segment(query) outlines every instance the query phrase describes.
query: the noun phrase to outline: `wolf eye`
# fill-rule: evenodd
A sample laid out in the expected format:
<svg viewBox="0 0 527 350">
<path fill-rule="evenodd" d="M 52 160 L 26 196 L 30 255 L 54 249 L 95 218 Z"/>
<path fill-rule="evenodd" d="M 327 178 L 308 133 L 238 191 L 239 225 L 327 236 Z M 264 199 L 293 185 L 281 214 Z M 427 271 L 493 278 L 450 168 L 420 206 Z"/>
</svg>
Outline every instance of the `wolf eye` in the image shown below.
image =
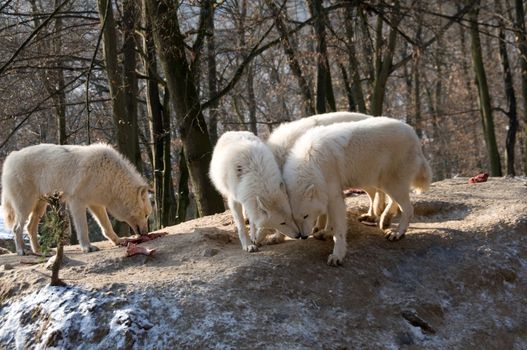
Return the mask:
<svg viewBox="0 0 527 350">
<path fill-rule="evenodd" d="M 286 222 L 282 222 L 282 223 L 279 224 L 281 225 L 286 225 Z"/>
<path fill-rule="evenodd" d="M 302 218 L 307 219 L 309 215 L 306 215 Z"/>
</svg>

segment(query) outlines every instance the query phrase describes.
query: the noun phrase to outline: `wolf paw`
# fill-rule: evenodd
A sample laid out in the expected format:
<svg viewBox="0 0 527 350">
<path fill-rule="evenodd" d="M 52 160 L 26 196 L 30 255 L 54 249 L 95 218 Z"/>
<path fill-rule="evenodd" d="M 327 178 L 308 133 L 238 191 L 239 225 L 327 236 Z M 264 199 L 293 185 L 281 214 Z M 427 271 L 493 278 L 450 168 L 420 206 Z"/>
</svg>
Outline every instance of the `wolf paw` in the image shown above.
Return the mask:
<svg viewBox="0 0 527 350">
<path fill-rule="evenodd" d="M 396 241 L 402 239 L 404 236 L 404 232 L 403 234 L 399 234 L 399 231 L 390 229 L 385 231 L 385 238 L 389 240 L 390 241 Z"/>
<path fill-rule="evenodd" d="M 93 252 L 101 250 L 97 247 L 92 245 L 87 246 L 89 247 L 83 247 L 82 250 L 85 254 L 86 253 Z"/>
<path fill-rule="evenodd" d="M 313 237 L 319 240 L 326 240 L 332 236 L 331 232 L 327 232 L 326 230 L 318 230 L 315 232 L 314 230 L 313 234 Z"/>
<path fill-rule="evenodd" d="M 364 214 L 358 218 L 358 221 L 366 225 L 373 226 L 377 225 L 376 224 L 376 216 L 372 215 Z"/>
<path fill-rule="evenodd" d="M 264 241 L 264 244 L 269 245 L 278 244 L 284 242 L 285 238 L 286 237 L 282 234 L 278 232 L 276 232 L 272 234 L 267 236 Z"/>
<path fill-rule="evenodd" d="M 245 248 L 245 251 L 252 253 L 253 252 L 257 252 L 258 250 L 258 249 L 257 245 L 251 244 L 249 245 Z"/>
<path fill-rule="evenodd" d="M 334 254 L 330 254 L 328 258 L 327 264 L 330 266 L 334 266 L 335 267 L 341 265 L 342 265 L 342 261 L 343 259 L 338 257 Z"/>
</svg>

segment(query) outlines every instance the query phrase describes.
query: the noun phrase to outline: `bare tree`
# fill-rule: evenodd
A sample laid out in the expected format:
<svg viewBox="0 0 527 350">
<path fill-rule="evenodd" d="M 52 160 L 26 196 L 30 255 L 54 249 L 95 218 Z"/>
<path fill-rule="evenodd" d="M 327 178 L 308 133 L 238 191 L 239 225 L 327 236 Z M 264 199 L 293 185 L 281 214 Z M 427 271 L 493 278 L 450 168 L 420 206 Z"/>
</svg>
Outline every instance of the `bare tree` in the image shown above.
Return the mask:
<svg viewBox="0 0 527 350">
<path fill-rule="evenodd" d="M 146 0 L 147 12 L 151 19 L 156 47 L 166 78 L 172 105 L 175 111 L 186 160 L 199 214 L 202 216 L 222 212 L 224 208 L 223 200 L 220 195 L 213 187 L 208 176 L 208 169 L 211 158 L 212 149 L 196 86 L 190 65 L 186 55 L 186 44 L 180 29 L 177 4 L 167 1 Z"/>
<path fill-rule="evenodd" d="M 517 42 L 520 53 L 519 57 L 521 77 L 521 88 L 523 100 L 523 114 L 524 130 L 523 134 L 524 140 L 527 140 L 527 38 L 525 26 L 525 15 L 523 1 L 521 0 L 514 0 L 516 17 L 515 24 Z M 527 141 L 524 141 L 524 173 L 527 173 Z"/>
<path fill-rule="evenodd" d="M 177 205 L 174 190 L 172 174 L 171 153 L 171 135 L 170 114 L 168 110 L 163 107 L 160 96 L 155 47 L 150 19 L 146 12 L 145 0 L 143 0 L 142 12 L 144 30 L 143 35 L 143 65 L 147 77 L 146 84 L 146 95 L 147 109 L 152 145 L 152 159 L 154 186 L 157 227 L 164 227 L 172 225 L 176 222 L 176 214 Z"/>
<path fill-rule="evenodd" d="M 333 87 L 329 62 L 326 38 L 326 16 L 322 4 L 322 0 L 308 0 L 311 13 L 314 18 L 315 26 L 314 24 L 317 43 L 317 83 L 316 106 L 317 113 L 324 113 L 327 111 L 336 111 L 336 105 L 333 91 Z"/>
<path fill-rule="evenodd" d="M 470 12 L 468 18 L 470 22 L 471 47 L 473 66 L 475 72 L 478 91 L 478 98 L 483 128 L 490 165 L 490 172 L 492 176 L 502 176 L 499 153 L 496 141 L 490 96 L 488 86 L 483 60 L 479 33 L 478 22 L 479 0 L 477 6 L 474 6 Z"/>
<path fill-rule="evenodd" d="M 509 122 L 506 139 L 506 174 L 509 176 L 515 176 L 515 158 L 514 154 L 516 139 L 516 134 L 518 129 L 517 106 L 516 97 L 514 89 L 514 83 L 507 48 L 507 44 L 505 32 L 505 24 L 502 17 L 498 17 L 498 24 L 499 53 L 503 70 L 504 87 L 508 108 L 504 113 L 508 116 Z M 495 2 L 496 9 L 499 13 L 503 13 L 502 3 L 498 0 L 497 0 Z"/>
</svg>

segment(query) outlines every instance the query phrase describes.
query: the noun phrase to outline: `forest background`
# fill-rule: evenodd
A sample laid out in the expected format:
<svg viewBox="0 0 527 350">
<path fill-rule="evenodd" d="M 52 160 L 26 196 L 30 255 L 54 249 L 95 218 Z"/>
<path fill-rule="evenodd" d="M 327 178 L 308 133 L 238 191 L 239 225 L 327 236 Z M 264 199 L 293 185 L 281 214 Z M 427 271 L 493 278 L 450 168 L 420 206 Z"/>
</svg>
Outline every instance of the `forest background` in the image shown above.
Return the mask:
<svg viewBox="0 0 527 350">
<path fill-rule="evenodd" d="M 68 144 L 111 143 L 131 160 L 153 185 L 155 205 L 155 228 L 171 225 L 193 218 L 225 211 L 223 200 L 210 183 L 208 169 L 212 150 L 219 135 L 228 130 L 248 130 L 264 138 L 279 124 L 318 113 L 345 110 L 388 116 L 406 121 L 416 129 L 434 173 L 434 180 L 487 172 L 492 176 L 527 175 L 527 52 L 524 0 L 434 1 L 412 0 L 382 1 L 265 0 L 185 1 L 151 0 L 3 0 L 0 4 L 0 164 L 11 151 L 42 142 Z"/>
</svg>

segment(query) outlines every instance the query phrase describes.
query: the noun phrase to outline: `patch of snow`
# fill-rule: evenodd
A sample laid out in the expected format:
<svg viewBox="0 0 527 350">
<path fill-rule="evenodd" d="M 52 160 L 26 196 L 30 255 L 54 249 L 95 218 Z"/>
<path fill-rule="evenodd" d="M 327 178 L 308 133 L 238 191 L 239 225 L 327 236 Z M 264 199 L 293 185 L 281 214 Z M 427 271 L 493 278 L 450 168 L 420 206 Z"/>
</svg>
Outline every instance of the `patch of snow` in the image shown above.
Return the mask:
<svg viewBox="0 0 527 350">
<path fill-rule="evenodd" d="M 67 348 L 90 349 L 95 347 L 108 348 L 128 348 L 131 343 L 134 349 L 142 349 L 148 344 L 162 343 L 166 335 L 175 332 L 165 323 L 153 322 L 160 313 L 159 306 L 163 305 L 163 309 L 171 315 L 177 315 L 181 312 L 173 301 L 156 299 L 154 303 L 157 307 L 150 306 L 144 294 L 128 294 L 126 298 L 99 291 L 91 291 L 76 287 L 46 287 L 4 305 L 0 310 L 0 347 L 7 344 L 16 349 L 32 348 L 37 349 L 52 348 L 63 349 Z"/>
</svg>

